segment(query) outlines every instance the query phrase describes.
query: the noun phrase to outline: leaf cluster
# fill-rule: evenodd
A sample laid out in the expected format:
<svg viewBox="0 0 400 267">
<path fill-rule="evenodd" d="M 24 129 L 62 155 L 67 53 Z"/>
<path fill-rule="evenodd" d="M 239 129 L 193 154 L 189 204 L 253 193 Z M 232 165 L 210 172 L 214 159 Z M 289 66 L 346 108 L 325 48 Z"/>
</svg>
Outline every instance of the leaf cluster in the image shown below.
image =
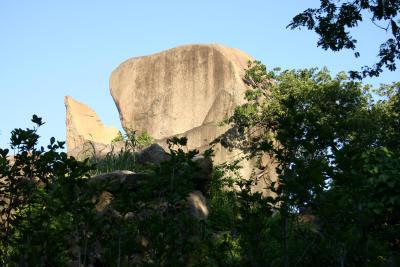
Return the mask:
<svg viewBox="0 0 400 267">
<path fill-rule="evenodd" d="M 371 67 L 365 66 L 359 71 L 351 71 L 350 74 L 352 78 L 362 79 L 368 76 L 372 77 L 377 76 L 386 68 L 391 71 L 396 70 L 396 61 L 400 59 L 400 22 L 398 18 L 400 7 L 400 1 L 396 0 L 376 1 L 363 0 L 351 1 L 342 1 L 320 0 L 320 8 L 310 8 L 295 16 L 291 22 L 287 27 L 292 29 L 305 27 L 309 30 L 315 31 L 320 37 L 316 44 L 326 50 L 338 51 L 344 49 L 356 50 L 357 40 L 350 34 L 350 29 L 355 27 L 367 17 L 375 25 L 388 33 L 389 37 L 380 46 L 378 55 L 379 61 Z M 356 57 L 360 56 L 360 52 L 355 52 Z M 383 26 L 377 25 L 382 24 Z"/>
</svg>

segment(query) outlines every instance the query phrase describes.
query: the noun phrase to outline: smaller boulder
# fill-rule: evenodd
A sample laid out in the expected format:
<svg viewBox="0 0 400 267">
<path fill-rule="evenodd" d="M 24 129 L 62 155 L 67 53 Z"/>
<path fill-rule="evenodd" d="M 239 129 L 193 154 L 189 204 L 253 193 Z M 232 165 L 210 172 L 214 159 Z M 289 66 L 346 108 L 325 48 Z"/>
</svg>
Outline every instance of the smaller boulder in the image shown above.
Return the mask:
<svg viewBox="0 0 400 267">
<path fill-rule="evenodd" d="M 161 146 L 157 144 L 153 144 L 139 152 L 138 159 L 138 163 L 143 164 L 150 164 L 148 163 L 159 165 L 160 163 L 169 159 L 169 156 Z"/>
<path fill-rule="evenodd" d="M 146 174 L 131 172 L 133 171 L 124 170 L 122 171 L 118 171 L 107 173 L 102 174 L 94 176 L 90 179 L 89 183 L 96 184 L 102 184 L 106 186 L 105 190 L 111 193 L 119 192 L 122 189 L 135 190 L 137 186 L 139 180 L 144 178 Z"/>
<path fill-rule="evenodd" d="M 208 218 L 209 212 L 208 206 L 207 206 L 205 197 L 204 196 L 200 191 L 194 191 L 190 193 L 189 193 L 187 198 L 187 202 L 189 207 L 189 211 L 190 215 L 197 219 L 202 220 L 204 220 Z"/>
<path fill-rule="evenodd" d="M 103 191 L 99 197 L 95 206 L 97 212 L 104 212 L 110 205 L 114 198 L 114 197 L 111 193 L 107 191 Z"/>
<path fill-rule="evenodd" d="M 211 158 L 202 156 L 203 155 L 198 155 L 193 158 L 193 162 L 195 162 L 198 168 L 198 171 L 194 173 L 195 188 L 205 194 L 207 194 L 208 193 L 211 181 L 213 169 L 213 164 Z"/>
</svg>

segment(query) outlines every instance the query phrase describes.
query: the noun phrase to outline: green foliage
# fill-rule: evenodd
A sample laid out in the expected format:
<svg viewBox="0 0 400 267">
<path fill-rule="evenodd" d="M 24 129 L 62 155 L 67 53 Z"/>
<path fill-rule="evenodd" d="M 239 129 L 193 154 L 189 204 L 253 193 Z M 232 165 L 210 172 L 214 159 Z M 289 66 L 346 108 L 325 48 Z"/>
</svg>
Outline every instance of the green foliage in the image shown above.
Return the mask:
<svg viewBox="0 0 400 267">
<path fill-rule="evenodd" d="M 208 219 L 199 219 L 189 215 L 187 197 L 188 193 L 205 188 L 199 186 L 198 175 L 199 168 L 195 160 L 199 151 L 186 149 L 187 139 L 174 137 L 168 140 L 168 159 L 157 165 L 139 166 L 136 162 L 136 150 L 150 140 L 149 135 L 137 136 L 134 131 L 126 139 L 128 149 L 117 155 L 108 155 L 93 167 L 88 160 L 80 162 L 58 151 L 65 144 L 52 138 L 47 149 L 37 146 L 39 127 L 43 125 L 41 118 L 34 116 L 32 120 L 35 125 L 32 129 L 15 129 L 11 134 L 11 144 L 16 156 L 10 157 L 8 150 L 0 149 L 0 265 L 7 266 L 293 266 L 398 266 L 400 246 L 400 137 L 400 95 L 399 84 L 384 85 L 374 92 L 370 87 L 350 80 L 342 72 L 333 78 L 326 69 L 316 69 L 284 71 L 279 70 L 269 71 L 259 62 L 252 62 L 243 80 L 252 88 L 245 95 L 247 103 L 237 108 L 229 121 L 240 133 L 240 147 L 248 149 L 252 158 L 267 154 L 275 160 L 278 179 L 268 187 L 273 194 L 265 195 L 255 191 L 256 178 L 244 179 L 240 175 L 240 160 L 216 166 L 207 190 L 203 190 L 210 211 Z M 90 175 L 122 169 L 135 170 L 136 176 L 128 187 L 120 181 L 114 189 L 109 189 L 113 181 L 91 182 Z M 104 209 L 98 208 L 105 197 L 112 195 Z M 381 97 L 379 101 L 373 101 L 370 92 L 378 93 Z M 212 151 L 205 151 L 204 157 L 212 157 Z"/>
<path fill-rule="evenodd" d="M 387 96 L 374 104 L 369 92 L 370 87 L 349 80 L 341 73 L 333 79 L 326 69 L 320 70 L 315 69 L 294 71 L 270 72 L 259 62 L 250 63 L 246 78 L 251 88 L 247 95 L 247 103 L 237 108 L 229 121 L 247 137 L 244 141 L 244 146 L 249 146 L 255 156 L 266 152 L 277 161 L 278 182 L 270 188 L 279 195 L 270 204 L 279 203 L 279 213 L 281 217 L 281 257 L 283 265 L 290 266 L 297 262 L 312 266 L 375 266 L 392 258 L 398 256 L 400 238 L 397 232 L 400 219 L 395 210 L 399 208 L 398 201 L 399 145 L 399 83 L 384 86 L 378 91 Z M 310 211 L 318 220 L 318 232 L 321 236 L 309 231 L 305 237 L 310 236 L 313 245 L 303 253 L 299 253 L 303 240 L 292 239 L 303 229 L 295 227 L 297 218 L 303 216 L 309 216 Z M 322 247 L 327 258 L 319 257 L 312 253 Z"/>
<path fill-rule="evenodd" d="M 366 17 L 371 20 L 374 25 L 386 31 L 388 37 L 386 41 L 381 44 L 378 55 L 379 60 L 374 66 L 370 67 L 364 66 L 360 72 L 354 71 L 350 72 L 353 78 L 357 78 L 378 76 L 382 72 L 384 67 L 392 71 L 396 71 L 396 61 L 400 59 L 400 22 L 398 19 L 398 15 L 400 8 L 400 1 L 396 0 L 378 1 L 365 0 L 361 1 L 352 1 L 344 0 L 340 1 L 322 0 L 319 8 L 310 8 L 295 16 L 292 21 L 288 26 L 292 29 L 305 27 L 309 30 L 314 30 L 320 37 L 317 44 L 326 50 L 338 51 L 342 49 L 356 49 L 357 40 L 350 35 L 350 29 L 358 26 Z M 356 57 L 360 56 L 359 52 L 355 52 Z"/>
<path fill-rule="evenodd" d="M 112 146 L 119 142 L 124 142 L 124 148 L 117 153 L 116 154 L 114 150 L 103 157 L 97 157 L 95 156 L 90 159 L 90 162 L 95 166 L 95 170 L 90 174 L 97 174 L 114 171 L 115 170 L 139 170 L 143 167 L 136 163 L 137 152 L 150 145 L 153 143 L 153 138 L 146 132 L 139 135 L 136 134 L 136 131 L 130 130 L 124 137 L 121 132 L 112 140 L 111 144 Z"/>
<path fill-rule="evenodd" d="M 137 137 L 137 142 L 139 147 L 142 148 L 148 146 L 153 143 L 153 139 L 148 132 L 143 132 L 142 134 Z"/>
<path fill-rule="evenodd" d="M 79 162 L 56 150 L 63 147 L 64 142 L 57 142 L 52 137 L 47 150 L 36 147 L 39 136 L 36 130 L 44 123 L 35 115 L 32 121 L 38 126 L 31 129 L 17 129 L 12 132 L 11 143 L 16 155 L 11 160 L 7 150 L 0 150 L 0 173 L 1 183 L 0 192 L 2 221 L 1 219 L 0 259 L 2 266 L 62 266 L 73 265 L 138 266 L 217 266 L 226 259 L 218 252 L 221 239 L 213 236 L 212 225 L 189 215 L 186 199 L 189 193 L 196 189 L 195 173 L 199 168 L 193 160 L 199 151 L 185 151 L 186 138 L 175 138 L 168 140 L 170 160 L 163 162 L 158 166 L 148 166 L 137 179 L 135 189 L 122 188 L 114 193 L 112 203 L 106 210 L 100 211 L 95 207 L 100 203 L 102 195 L 108 191 L 109 182 L 92 183 L 88 176 L 94 167 L 87 164 L 88 160 Z M 209 150 L 205 156 L 211 155 Z"/>
<path fill-rule="evenodd" d="M 11 147 L 16 153 L 12 158 L 8 156 L 9 150 L 0 149 L 0 176 L 1 226 L 0 261 L 2 266 L 39 266 L 43 265 L 58 266 L 60 262 L 65 262 L 68 257 L 69 241 L 83 242 L 85 234 L 82 230 L 82 225 L 88 225 L 93 214 L 91 210 L 93 205 L 90 200 L 92 191 L 85 181 L 85 175 L 92 168 L 85 162 L 77 162 L 72 158 L 68 158 L 66 154 L 55 152 L 63 147 L 64 143 L 51 138 L 46 152 L 43 147 L 36 148 L 38 138 L 37 129 L 44 124 L 40 118 L 34 115 L 32 121 L 36 126 L 31 129 L 15 129 L 11 134 Z"/>
<path fill-rule="evenodd" d="M 90 174 L 98 174 L 110 172 L 118 170 L 122 170 L 139 171 L 141 167 L 136 161 L 137 156 L 135 152 L 123 150 L 116 154 L 112 153 L 108 153 L 103 157 L 97 157 L 89 159 L 89 161 L 94 167 Z"/>
<path fill-rule="evenodd" d="M 147 146 L 148 146 L 153 143 L 153 138 L 146 132 L 144 132 L 139 135 L 137 135 L 137 131 L 131 129 L 127 131 L 124 141 L 125 139 L 126 148 L 135 151 L 142 149 Z"/>
<path fill-rule="evenodd" d="M 125 140 L 123 135 L 122 135 L 121 131 L 118 131 L 118 133 L 116 137 L 111 141 L 112 145 L 114 143 L 120 142 Z"/>
</svg>

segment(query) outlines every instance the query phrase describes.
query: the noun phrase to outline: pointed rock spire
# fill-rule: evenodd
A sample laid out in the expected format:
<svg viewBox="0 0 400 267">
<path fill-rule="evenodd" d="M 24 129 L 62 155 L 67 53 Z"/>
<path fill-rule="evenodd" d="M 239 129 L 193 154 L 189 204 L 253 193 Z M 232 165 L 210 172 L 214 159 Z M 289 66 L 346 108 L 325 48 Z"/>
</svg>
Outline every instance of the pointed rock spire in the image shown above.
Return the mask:
<svg viewBox="0 0 400 267">
<path fill-rule="evenodd" d="M 69 155 L 73 151 L 82 150 L 85 143 L 89 141 L 95 143 L 108 145 L 119 133 L 119 129 L 105 126 L 93 109 L 82 103 L 75 100 L 69 96 L 65 96 L 64 101 L 66 109 L 66 138 L 68 153 Z M 74 153 L 71 154 L 75 156 Z"/>
</svg>

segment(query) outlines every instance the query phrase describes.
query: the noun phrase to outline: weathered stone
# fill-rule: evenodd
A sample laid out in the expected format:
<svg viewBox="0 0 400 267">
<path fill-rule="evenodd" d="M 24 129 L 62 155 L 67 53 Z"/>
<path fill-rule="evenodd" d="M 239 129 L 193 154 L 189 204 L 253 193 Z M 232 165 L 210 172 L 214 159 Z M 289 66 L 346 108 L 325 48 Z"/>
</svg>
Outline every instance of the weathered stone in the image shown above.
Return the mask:
<svg viewBox="0 0 400 267">
<path fill-rule="evenodd" d="M 114 197 L 111 193 L 107 191 L 103 191 L 99 197 L 99 198 L 96 203 L 95 208 L 97 212 L 102 212 L 108 208 L 114 198 Z"/>
<path fill-rule="evenodd" d="M 121 122 L 125 130 L 133 129 L 143 132 L 148 132 L 154 139 L 161 139 L 184 133 L 203 126 L 212 126 L 206 128 L 215 131 L 217 124 L 233 111 L 234 107 L 243 102 L 243 96 L 247 87 L 242 79 L 250 56 L 238 50 L 217 45 L 187 45 L 164 51 L 153 55 L 129 59 L 121 64 L 110 76 L 110 91 L 119 111 Z M 215 133 L 207 134 L 207 130 L 201 133 L 193 148 L 199 147 L 207 144 L 215 138 Z"/>
<path fill-rule="evenodd" d="M 100 214 L 110 216 L 117 216 L 117 212 L 110 206 L 114 198 L 115 193 L 127 190 L 140 190 L 140 185 L 138 182 L 143 179 L 150 178 L 143 174 L 125 170 L 123 171 L 117 171 L 98 175 L 91 177 L 89 183 L 98 185 L 101 184 L 105 186 L 104 191 L 97 197 L 93 200 L 96 204 L 95 207 Z M 187 201 L 189 212 L 193 217 L 202 220 L 207 219 L 209 212 L 203 192 L 197 190 L 188 194 Z M 200 158 L 194 161 L 201 163 L 199 170 L 201 174 L 195 175 L 201 177 L 207 174 L 208 165 L 204 159 Z M 124 219 L 129 220 L 139 219 L 145 217 L 147 212 L 143 209 L 142 213 L 136 216 L 134 213 L 130 212 L 124 215 Z M 163 209 L 167 209 L 167 203 L 163 201 L 159 202 L 159 200 L 155 202 L 154 207 L 158 212 L 162 213 Z M 211 175 L 210 171 L 209 175 Z"/>
<path fill-rule="evenodd" d="M 187 148 L 203 151 L 209 148 L 209 144 L 229 130 L 229 126 L 219 126 L 220 122 L 225 118 L 233 113 L 235 107 L 244 103 L 244 94 L 248 87 L 243 80 L 248 61 L 253 59 L 249 55 L 239 50 L 225 47 L 220 45 L 186 45 L 151 55 L 129 59 L 114 70 L 110 78 L 110 91 L 119 112 L 122 125 L 125 130 L 133 129 L 139 132 L 147 132 L 155 139 L 157 143 L 166 148 L 166 139 L 175 136 L 180 137 L 184 136 L 188 138 Z M 218 164 L 239 159 L 244 155 L 240 149 L 228 149 L 217 143 L 214 148 L 215 152 L 214 162 Z M 242 160 L 241 174 L 245 177 L 250 177 L 256 162 L 250 160 Z"/>
<path fill-rule="evenodd" d="M 68 96 L 66 96 L 64 100 L 66 108 L 66 138 L 68 154 L 79 158 L 79 153 L 83 151 L 84 145 L 86 143 L 90 143 L 102 145 L 110 144 L 113 139 L 118 135 L 119 131 L 118 129 L 110 127 L 106 127 L 101 121 L 94 110 L 82 103 L 75 100 Z"/>
<path fill-rule="evenodd" d="M 208 193 L 211 181 L 213 169 L 213 164 L 212 160 L 208 157 L 205 157 L 201 155 L 198 155 L 193 158 L 193 162 L 195 162 L 198 168 L 198 169 L 193 175 L 195 183 L 195 188 L 200 191 L 204 193 Z"/>
<path fill-rule="evenodd" d="M 135 188 L 140 180 L 147 177 L 145 173 L 137 173 L 126 170 L 112 172 L 96 175 L 91 178 L 90 183 L 105 184 L 107 185 L 107 190 L 114 193 L 122 188 L 130 189 L 131 190 Z M 197 170 L 192 174 L 195 182 L 195 186 L 196 190 L 199 190 L 204 193 L 208 192 L 209 187 L 211 180 L 213 168 L 213 162 L 209 157 L 205 157 L 201 155 L 197 155 L 191 160 L 197 165 Z M 143 164 L 153 164 L 158 165 L 161 163 L 170 159 L 170 155 L 166 153 L 164 149 L 157 144 L 152 144 L 152 145 L 141 151 L 136 155 L 138 163 Z"/>
<path fill-rule="evenodd" d="M 207 206 L 205 197 L 203 195 L 200 191 L 194 191 L 188 194 L 187 200 L 189 208 L 189 213 L 190 211 L 191 216 L 200 220 L 204 220 L 208 218 L 209 212 L 208 206 Z"/>
<path fill-rule="evenodd" d="M 139 180 L 144 178 L 145 175 L 141 173 L 136 173 L 131 171 L 125 170 L 117 171 L 101 174 L 91 177 L 89 183 L 106 185 L 105 189 L 109 192 L 113 193 L 123 189 L 134 190 Z"/>
<path fill-rule="evenodd" d="M 124 146 L 123 142 L 119 142 L 108 144 L 97 143 L 93 141 L 91 141 L 85 140 L 81 146 L 78 146 L 71 150 L 68 150 L 68 155 L 74 157 L 79 160 L 82 160 L 86 158 L 99 158 L 103 157 L 108 154 L 112 154 L 115 155 L 119 153 L 124 150 Z"/>
<path fill-rule="evenodd" d="M 147 164 L 149 163 L 159 165 L 160 163 L 169 159 L 169 156 L 161 146 L 157 144 L 153 144 L 138 153 L 138 163 L 143 164 Z"/>
<path fill-rule="evenodd" d="M 217 164 L 241 160 L 242 168 L 240 172 L 243 177 L 257 176 L 260 182 L 253 188 L 258 191 L 264 191 L 268 184 L 277 178 L 272 165 L 267 172 L 266 167 L 256 168 L 258 164 L 255 160 L 242 159 L 245 155 L 241 149 L 236 147 L 226 147 L 223 143 L 215 140 L 223 136 L 233 137 L 237 132 L 231 131 L 229 126 L 218 126 L 223 119 L 232 114 L 235 107 L 245 102 L 244 94 L 248 87 L 243 80 L 248 61 L 253 59 L 248 55 L 240 50 L 225 47 L 220 45 L 185 45 L 148 56 L 133 58 L 124 62 L 113 71 L 110 78 L 110 91 L 118 109 L 122 126 L 128 132 L 133 129 L 140 134 L 146 132 L 151 135 L 160 146 L 153 145 L 138 154 L 138 162 L 142 164 L 151 162 L 157 164 L 169 158 L 161 148 L 167 149 L 167 139 L 174 136 L 179 137 L 185 136 L 188 140 L 187 149 L 197 149 L 202 152 L 210 147 L 210 143 L 214 142 L 215 155 L 213 161 Z M 102 132 L 86 128 L 83 135 L 77 131 L 67 107 L 67 136 L 68 154 L 73 156 L 80 155 L 79 159 L 87 157 L 100 156 L 110 153 L 117 154 L 122 148 L 121 144 L 109 145 L 111 136 L 106 141 L 93 138 L 92 134 Z M 89 114 L 96 114 L 91 109 Z M 117 134 L 116 130 L 111 135 Z"/>
</svg>

